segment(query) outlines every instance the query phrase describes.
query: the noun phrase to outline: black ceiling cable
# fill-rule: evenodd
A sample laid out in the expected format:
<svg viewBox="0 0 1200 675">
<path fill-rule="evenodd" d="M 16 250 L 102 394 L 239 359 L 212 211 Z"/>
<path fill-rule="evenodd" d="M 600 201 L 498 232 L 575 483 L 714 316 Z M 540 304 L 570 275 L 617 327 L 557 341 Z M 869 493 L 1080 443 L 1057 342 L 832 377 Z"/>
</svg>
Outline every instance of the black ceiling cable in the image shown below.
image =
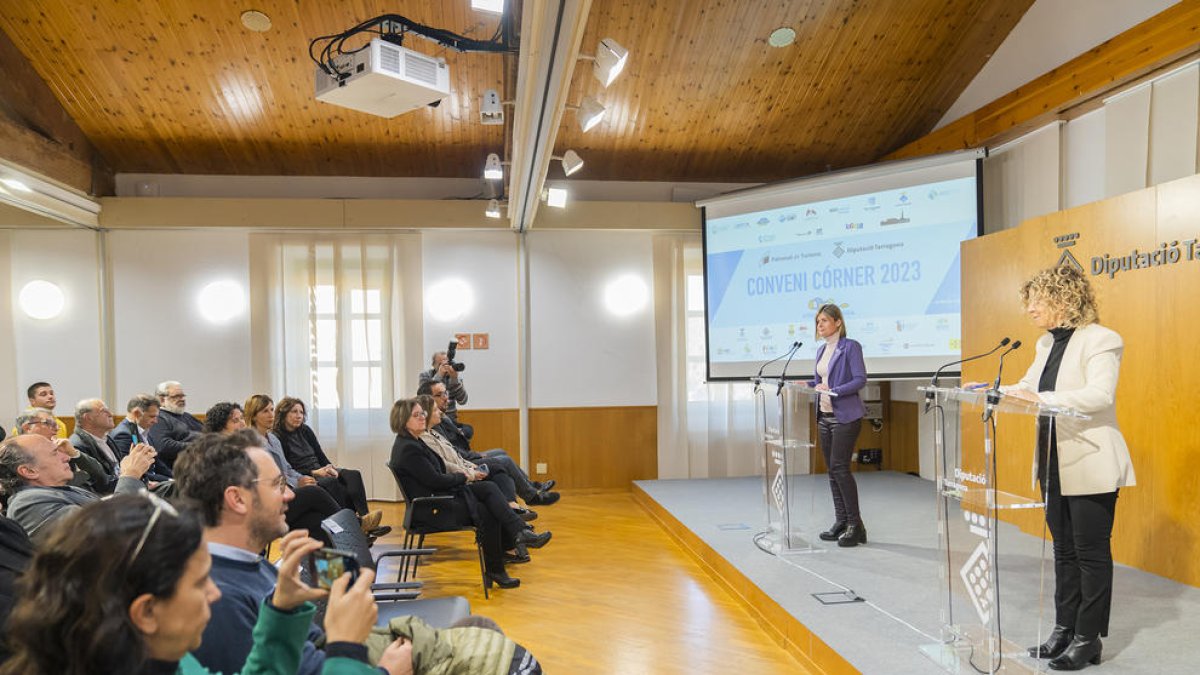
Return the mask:
<svg viewBox="0 0 1200 675">
<path fill-rule="evenodd" d="M 516 47 L 510 40 L 510 22 L 502 20 L 492 38 L 487 40 L 472 39 L 447 30 L 424 25 L 397 14 L 385 14 L 365 21 L 340 33 L 316 37 L 309 43 L 309 57 L 330 76 L 340 79 L 350 75 L 339 70 L 337 62 L 338 57 L 359 52 L 368 45 L 345 49 L 346 41 L 363 34 L 374 34 L 391 43 L 401 45 L 406 34 L 411 33 L 460 52 L 475 52 L 506 53 L 515 51 Z"/>
</svg>

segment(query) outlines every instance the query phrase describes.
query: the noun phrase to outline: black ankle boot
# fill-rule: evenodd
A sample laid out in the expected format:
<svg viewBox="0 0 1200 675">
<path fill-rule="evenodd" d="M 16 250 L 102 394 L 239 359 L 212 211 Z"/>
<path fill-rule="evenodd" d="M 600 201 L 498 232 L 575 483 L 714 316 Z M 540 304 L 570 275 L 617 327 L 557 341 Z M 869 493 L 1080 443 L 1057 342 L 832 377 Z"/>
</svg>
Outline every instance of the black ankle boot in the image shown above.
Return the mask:
<svg viewBox="0 0 1200 675">
<path fill-rule="evenodd" d="M 509 576 L 505 573 L 487 572 L 485 578 L 485 584 L 487 588 L 491 588 L 493 584 L 503 589 L 509 589 L 519 587 L 521 580 Z"/>
<path fill-rule="evenodd" d="M 1084 668 L 1088 665 L 1098 665 L 1101 661 L 1102 644 L 1098 635 L 1087 639 L 1076 634 L 1070 644 L 1061 655 L 1049 661 L 1049 667 L 1053 670 L 1079 670 Z"/>
<path fill-rule="evenodd" d="M 865 525 L 861 522 L 848 525 L 846 529 L 838 539 L 838 547 L 852 547 L 867 543 Z"/>
<path fill-rule="evenodd" d="M 540 548 L 550 541 L 552 533 L 548 531 L 536 535 L 531 529 L 522 529 L 515 538 L 516 544 L 525 546 L 529 548 Z"/>
<path fill-rule="evenodd" d="M 1054 659 L 1063 653 L 1071 642 L 1074 635 L 1073 629 L 1056 625 L 1048 637 L 1040 646 L 1028 648 L 1028 653 L 1032 658 L 1047 659 Z"/>
<path fill-rule="evenodd" d="M 836 541 L 839 537 L 847 528 L 847 523 L 843 521 L 835 521 L 835 523 L 827 530 L 819 534 L 819 538 L 824 541 Z"/>
</svg>

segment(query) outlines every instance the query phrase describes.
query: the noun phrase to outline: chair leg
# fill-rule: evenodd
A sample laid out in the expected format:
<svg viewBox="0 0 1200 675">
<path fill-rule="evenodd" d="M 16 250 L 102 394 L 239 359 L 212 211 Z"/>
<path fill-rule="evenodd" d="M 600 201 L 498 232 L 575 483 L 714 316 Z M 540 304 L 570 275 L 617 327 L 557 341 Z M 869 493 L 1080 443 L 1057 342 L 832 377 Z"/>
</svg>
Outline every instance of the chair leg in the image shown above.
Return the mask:
<svg viewBox="0 0 1200 675">
<path fill-rule="evenodd" d="M 477 537 L 476 540 L 477 554 L 479 559 L 480 567 L 485 599 L 489 599 L 489 586 L 487 577 L 487 573 L 482 546 Z"/>
<path fill-rule="evenodd" d="M 407 582 L 409 575 L 409 557 L 406 556 L 401 559 L 400 570 L 398 580 L 400 582 Z M 408 549 L 413 548 L 412 544 L 414 537 L 413 533 L 406 531 L 403 548 Z"/>
</svg>

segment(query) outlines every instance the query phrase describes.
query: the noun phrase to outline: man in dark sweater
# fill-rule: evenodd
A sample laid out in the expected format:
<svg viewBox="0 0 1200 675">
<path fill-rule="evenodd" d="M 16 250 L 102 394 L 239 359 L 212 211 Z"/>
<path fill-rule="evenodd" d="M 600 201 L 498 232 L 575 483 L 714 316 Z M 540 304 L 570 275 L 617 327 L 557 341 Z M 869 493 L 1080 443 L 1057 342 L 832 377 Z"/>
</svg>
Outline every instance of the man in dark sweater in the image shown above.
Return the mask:
<svg viewBox="0 0 1200 675">
<path fill-rule="evenodd" d="M 277 570 L 259 554 L 270 542 L 288 532 L 284 514 L 293 495 L 277 465 L 261 446 L 262 440 L 255 432 L 244 430 L 230 435 L 205 434 L 192 443 L 175 465 L 174 472 L 178 494 L 198 505 L 205 523 L 205 537 L 212 558 L 211 577 L 223 595 L 211 607 L 212 616 L 204 632 L 200 648 L 190 653 L 210 672 L 240 673 L 253 646 L 253 632 L 263 600 L 274 592 Z M 320 673 L 326 654 L 315 648 L 313 642 L 321 637 L 321 631 L 313 625 L 303 650 L 299 674 L 306 675 Z"/>
<path fill-rule="evenodd" d="M 179 382 L 166 381 L 159 384 L 155 392 L 160 404 L 160 412 L 156 423 L 149 431 L 149 442 L 157 451 L 160 459 L 169 467 L 173 467 L 176 458 L 204 429 L 200 421 L 186 411 L 186 394 Z"/>
</svg>

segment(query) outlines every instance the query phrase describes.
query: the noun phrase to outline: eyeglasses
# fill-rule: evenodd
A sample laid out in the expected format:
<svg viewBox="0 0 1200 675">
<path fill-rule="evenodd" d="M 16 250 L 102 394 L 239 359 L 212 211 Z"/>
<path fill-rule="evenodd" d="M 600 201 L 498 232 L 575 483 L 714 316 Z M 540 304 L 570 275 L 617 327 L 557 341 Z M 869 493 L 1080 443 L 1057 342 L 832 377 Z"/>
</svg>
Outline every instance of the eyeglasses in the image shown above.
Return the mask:
<svg viewBox="0 0 1200 675">
<path fill-rule="evenodd" d="M 130 559 L 130 566 L 132 566 L 143 548 L 150 533 L 164 511 L 173 517 L 178 517 L 178 512 L 175 507 L 165 500 L 150 492 L 144 493 L 144 496 L 152 502 L 155 507 L 139 539 Z"/>
<path fill-rule="evenodd" d="M 412 418 L 426 418 L 429 414 L 422 410 L 412 412 Z"/>
<path fill-rule="evenodd" d="M 171 395 L 167 395 L 165 398 L 172 400 L 180 400 L 186 398 L 186 394 L 181 392 L 181 393 Z"/>
<path fill-rule="evenodd" d="M 270 486 L 281 494 L 285 494 L 289 487 L 285 474 L 281 474 L 271 481 Z M 262 482 L 262 479 L 254 479 L 251 483 L 258 483 Z"/>
<path fill-rule="evenodd" d="M 433 394 L 434 399 L 435 398 L 447 398 L 449 393 L 445 392 L 441 392 L 443 393 L 437 393 Z"/>
<path fill-rule="evenodd" d="M 57 421 L 52 419 L 38 418 L 33 421 L 34 424 L 40 424 L 57 428 Z"/>
</svg>

